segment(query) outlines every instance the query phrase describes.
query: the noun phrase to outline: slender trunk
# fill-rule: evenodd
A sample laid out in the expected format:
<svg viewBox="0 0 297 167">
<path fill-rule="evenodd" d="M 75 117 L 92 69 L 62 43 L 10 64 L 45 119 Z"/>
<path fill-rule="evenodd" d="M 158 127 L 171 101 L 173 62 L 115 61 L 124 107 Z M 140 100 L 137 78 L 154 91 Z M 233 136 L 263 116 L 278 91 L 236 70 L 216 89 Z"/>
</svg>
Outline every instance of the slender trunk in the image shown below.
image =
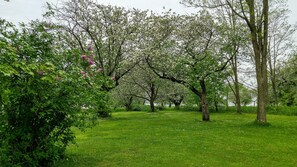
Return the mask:
<svg viewBox="0 0 297 167">
<path fill-rule="evenodd" d="M 218 101 L 216 99 L 214 103 L 215 103 L 215 111 L 218 112 L 219 110 L 218 105 Z"/>
<path fill-rule="evenodd" d="M 273 80 L 272 83 L 272 88 L 274 99 L 274 105 L 277 106 L 279 105 L 278 99 L 278 95 L 276 86 L 276 82 L 275 75 L 272 80 Z"/>
<path fill-rule="evenodd" d="M 237 60 L 237 56 L 234 56 L 234 63 L 232 63 L 233 65 L 234 81 L 235 90 L 236 104 L 236 109 L 237 113 L 241 113 L 241 101 L 240 97 L 239 82 L 238 75 Z"/>
<path fill-rule="evenodd" d="M 232 60 L 231 63 L 232 69 L 234 76 L 234 85 L 235 89 L 234 90 L 236 101 L 236 109 L 237 113 L 241 114 L 241 105 L 240 92 L 239 87 L 238 70 L 238 64 L 237 59 L 238 49 L 239 45 L 237 39 L 233 39 L 232 41 L 233 45 L 232 54 L 234 55 Z M 237 31 L 238 31 L 236 27 L 237 22 L 236 21 L 235 13 L 232 10 L 231 20 L 232 18 L 232 27 L 235 34 L 236 32 Z"/>
<path fill-rule="evenodd" d="M 226 96 L 226 109 L 228 112 L 229 106 L 229 91 L 227 91 Z"/>
<path fill-rule="evenodd" d="M 207 98 L 207 94 L 205 82 L 204 80 L 200 80 L 200 84 L 202 91 L 200 95 L 201 102 L 202 116 L 202 120 L 205 121 L 210 121 L 210 117 L 209 112 Z"/>
<path fill-rule="evenodd" d="M 271 54 L 270 52 L 270 56 L 268 60 L 269 65 L 270 77 L 271 84 L 273 96 L 273 103 L 276 107 L 278 104 L 278 96 L 276 86 L 276 70 L 274 65 L 273 67 L 272 61 Z"/>
</svg>

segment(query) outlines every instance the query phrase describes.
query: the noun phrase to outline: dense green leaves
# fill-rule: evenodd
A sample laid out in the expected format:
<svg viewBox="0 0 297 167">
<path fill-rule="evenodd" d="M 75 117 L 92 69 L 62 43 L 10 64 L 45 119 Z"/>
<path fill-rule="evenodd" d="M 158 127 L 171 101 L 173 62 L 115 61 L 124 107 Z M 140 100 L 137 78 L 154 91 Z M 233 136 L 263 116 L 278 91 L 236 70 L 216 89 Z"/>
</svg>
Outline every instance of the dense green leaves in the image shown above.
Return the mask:
<svg viewBox="0 0 297 167">
<path fill-rule="evenodd" d="M 296 106 L 297 104 L 297 93 L 296 89 L 297 83 L 297 75 L 296 77 L 297 72 L 296 68 L 297 62 L 296 54 L 293 54 L 295 55 L 291 57 L 286 64 L 286 66 L 282 67 L 277 75 L 276 81 L 279 93 L 278 94 L 280 102 L 280 104 L 290 106 Z"/>
<path fill-rule="evenodd" d="M 67 68 L 67 70 L 62 68 L 67 62 L 63 59 L 65 55 L 71 53 L 67 51 L 56 50 L 53 44 L 55 35 L 47 32 L 43 23 L 35 22 L 28 26 L 23 25 L 20 30 L 16 30 L 13 26 L 1 20 L 0 31 L 0 40 L 1 47 L 0 58 L 1 62 L 0 69 L 0 109 L 1 117 L 0 121 L 1 125 L 0 131 L 1 141 L 1 162 L 6 166 L 48 166 L 62 157 L 67 145 L 74 140 L 74 135 L 71 130 L 71 126 L 83 127 L 86 123 L 90 124 L 97 115 L 98 110 L 105 109 L 107 95 L 101 91 L 102 85 L 108 85 L 112 84 L 112 79 L 105 79 L 101 74 L 88 78 L 84 78 L 79 72 L 84 69 L 79 66 L 80 62 L 71 62 L 76 65 Z M 106 80 L 111 80 L 109 84 L 105 84 Z M 95 81 L 98 85 L 92 85 Z"/>
</svg>

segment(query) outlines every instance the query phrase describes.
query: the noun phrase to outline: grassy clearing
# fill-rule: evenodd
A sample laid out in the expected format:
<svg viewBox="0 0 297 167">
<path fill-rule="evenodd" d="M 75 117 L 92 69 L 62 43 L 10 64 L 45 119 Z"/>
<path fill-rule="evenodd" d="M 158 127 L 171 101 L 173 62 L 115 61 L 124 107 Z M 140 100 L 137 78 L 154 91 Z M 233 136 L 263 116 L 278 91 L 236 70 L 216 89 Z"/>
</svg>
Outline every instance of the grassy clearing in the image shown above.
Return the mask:
<svg viewBox="0 0 297 167">
<path fill-rule="evenodd" d="M 67 148 L 68 160 L 59 163 L 58 166 L 82 167 L 87 166 L 91 167 L 96 166 L 114 166 L 143 167 L 147 166 L 162 167 L 167 166 L 171 167 L 192 166 L 208 166 L 212 167 L 229 166 L 255 166 L 259 167 L 266 166 L 272 167 L 287 166 L 297 166 L 297 158 L 296 160 L 297 146 L 296 142 L 297 136 L 297 117 L 291 116 L 268 115 L 268 119 L 271 124 L 270 126 L 261 127 L 252 123 L 257 115 L 251 114 L 216 113 L 211 115 L 212 122 L 204 122 L 200 121 L 201 114 L 196 112 L 185 112 L 163 111 L 158 113 L 136 112 L 120 112 L 114 113 L 112 118 L 107 120 L 101 120 L 98 125 L 88 130 L 84 133 L 76 130 L 77 138 L 77 145 L 72 145 Z"/>
</svg>

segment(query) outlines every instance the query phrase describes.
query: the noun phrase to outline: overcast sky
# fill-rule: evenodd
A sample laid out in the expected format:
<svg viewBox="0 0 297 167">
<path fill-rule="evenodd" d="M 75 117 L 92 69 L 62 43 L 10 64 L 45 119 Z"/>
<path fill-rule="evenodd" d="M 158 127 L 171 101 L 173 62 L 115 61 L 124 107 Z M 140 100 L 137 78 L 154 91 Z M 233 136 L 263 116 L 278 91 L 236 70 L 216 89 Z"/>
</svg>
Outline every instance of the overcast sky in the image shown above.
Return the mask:
<svg viewBox="0 0 297 167">
<path fill-rule="evenodd" d="M 28 22 L 36 19 L 41 18 L 42 13 L 44 12 L 44 8 L 45 2 L 57 3 L 57 0 L 10 0 L 10 3 L 3 0 L 0 0 L 0 17 L 5 19 L 14 23 L 23 22 Z M 133 7 L 141 9 L 147 9 L 159 12 L 163 11 L 163 6 L 166 9 L 171 9 L 178 13 L 190 13 L 194 9 L 185 8 L 183 5 L 179 4 L 179 0 L 96 0 L 99 2 L 104 4 L 108 4 L 127 7 L 132 9 Z M 291 11 L 290 20 L 289 20 L 291 24 L 297 22 L 297 0 L 288 0 L 288 6 Z"/>
</svg>

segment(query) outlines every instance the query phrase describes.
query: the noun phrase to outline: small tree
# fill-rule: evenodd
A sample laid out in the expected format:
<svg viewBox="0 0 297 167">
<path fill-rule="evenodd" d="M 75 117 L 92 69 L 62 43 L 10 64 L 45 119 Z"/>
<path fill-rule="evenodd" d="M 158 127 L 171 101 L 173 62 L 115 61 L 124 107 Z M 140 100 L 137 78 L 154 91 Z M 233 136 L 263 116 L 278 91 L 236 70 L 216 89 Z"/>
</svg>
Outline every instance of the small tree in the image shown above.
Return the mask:
<svg viewBox="0 0 297 167">
<path fill-rule="evenodd" d="M 145 66 L 139 66 L 133 70 L 129 77 L 128 82 L 136 87 L 137 90 L 138 88 L 138 92 L 142 92 L 143 93 L 135 94 L 131 94 L 132 96 L 143 99 L 149 102 L 150 106 L 150 110 L 151 112 L 155 112 L 155 102 L 159 96 L 159 92 L 162 86 L 162 84 L 160 78 L 153 73 L 149 68 L 144 65 Z"/>
</svg>

